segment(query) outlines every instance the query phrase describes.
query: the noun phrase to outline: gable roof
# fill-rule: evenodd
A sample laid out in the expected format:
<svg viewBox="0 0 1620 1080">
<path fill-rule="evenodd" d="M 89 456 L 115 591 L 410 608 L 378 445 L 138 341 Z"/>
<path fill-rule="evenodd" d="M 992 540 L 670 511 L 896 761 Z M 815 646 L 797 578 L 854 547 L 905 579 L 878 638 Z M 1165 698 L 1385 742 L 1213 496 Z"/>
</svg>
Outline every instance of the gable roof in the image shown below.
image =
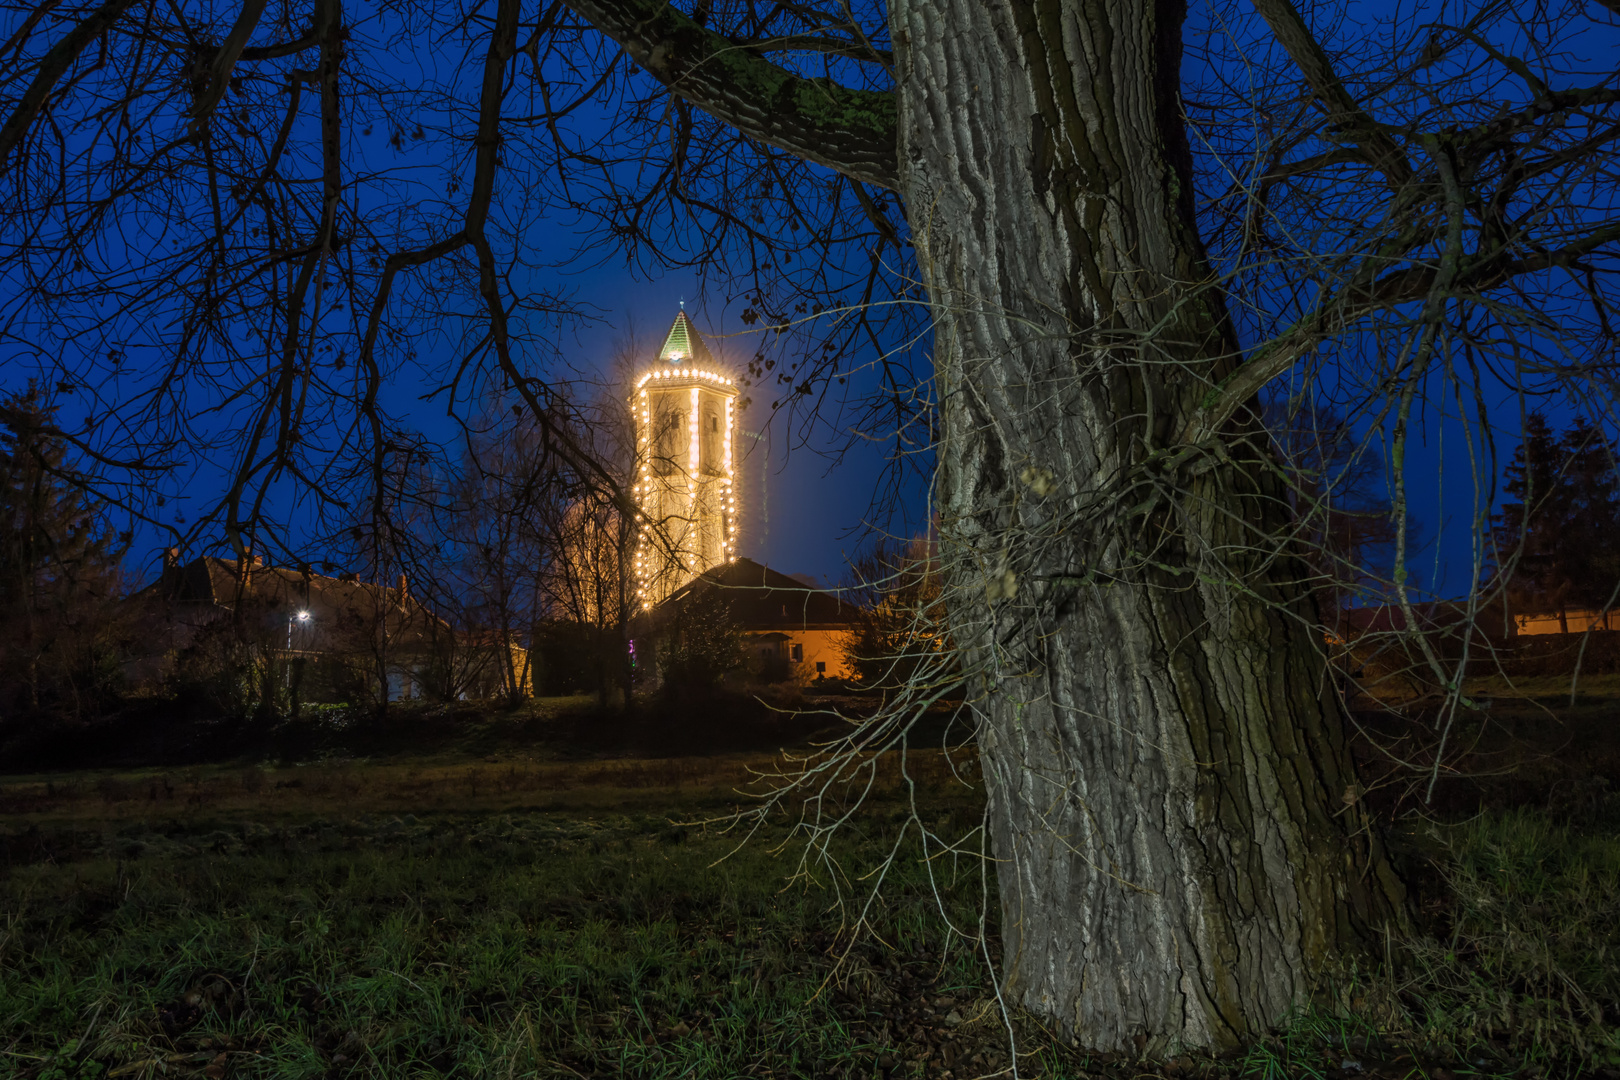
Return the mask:
<svg viewBox="0 0 1620 1080">
<path fill-rule="evenodd" d="M 390 623 L 443 624 L 404 589 L 360 581 L 350 576 L 333 577 L 282 567 L 267 567 L 253 563 L 245 576 L 238 560 L 203 555 L 187 563 L 166 567 L 159 581 L 141 592 L 169 604 L 229 610 L 245 601 L 258 606 L 308 610 L 319 625 L 331 626 L 339 618 L 388 619 Z"/>
<path fill-rule="evenodd" d="M 639 619 L 641 633 L 657 631 L 696 596 L 717 593 L 729 600 L 732 618 L 744 630 L 757 632 L 815 629 L 840 629 L 852 623 L 859 611 L 833 594 L 814 588 L 745 557 L 713 568 L 684 585 L 660 605 Z"/>
<path fill-rule="evenodd" d="M 693 363 L 714 364 L 714 359 L 702 338 L 692 325 L 683 308 L 677 315 L 658 354 L 659 360 L 672 364 Z"/>
</svg>

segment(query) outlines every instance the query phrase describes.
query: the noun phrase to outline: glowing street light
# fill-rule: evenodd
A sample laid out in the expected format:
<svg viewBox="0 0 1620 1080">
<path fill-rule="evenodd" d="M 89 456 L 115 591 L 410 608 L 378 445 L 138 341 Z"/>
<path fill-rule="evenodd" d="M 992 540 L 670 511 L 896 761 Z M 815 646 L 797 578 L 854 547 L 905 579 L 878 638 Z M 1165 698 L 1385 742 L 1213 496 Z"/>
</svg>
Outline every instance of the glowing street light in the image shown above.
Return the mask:
<svg viewBox="0 0 1620 1080">
<path fill-rule="evenodd" d="M 292 642 L 293 628 L 295 621 L 301 624 L 308 623 L 311 618 L 310 612 L 306 610 L 301 610 L 294 613 L 290 613 L 288 619 L 288 627 L 287 648 L 290 653 L 292 646 Z"/>
<path fill-rule="evenodd" d="M 291 654 L 293 641 L 293 628 L 295 621 L 300 624 L 307 624 L 311 619 L 311 613 L 306 610 L 300 610 L 295 613 L 289 613 L 288 621 L 287 652 Z M 291 667 L 289 662 L 286 678 L 287 684 L 290 685 Z"/>
</svg>

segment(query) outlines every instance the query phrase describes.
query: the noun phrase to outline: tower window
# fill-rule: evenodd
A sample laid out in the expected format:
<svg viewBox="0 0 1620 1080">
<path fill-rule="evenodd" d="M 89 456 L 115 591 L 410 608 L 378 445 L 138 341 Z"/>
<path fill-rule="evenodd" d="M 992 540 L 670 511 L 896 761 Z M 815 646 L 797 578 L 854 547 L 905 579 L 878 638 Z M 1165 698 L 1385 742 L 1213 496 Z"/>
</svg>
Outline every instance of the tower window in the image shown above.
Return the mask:
<svg viewBox="0 0 1620 1080">
<path fill-rule="evenodd" d="M 653 448 L 654 470 L 661 475 L 666 475 L 675 471 L 679 466 L 682 451 L 685 446 L 685 415 L 679 410 L 660 402 L 655 431 L 655 443 Z"/>
<path fill-rule="evenodd" d="M 703 435 L 701 452 L 702 456 L 701 467 L 706 474 L 717 475 L 721 472 L 723 452 L 718 404 L 711 400 L 705 402 L 700 427 Z"/>
<path fill-rule="evenodd" d="M 804 657 L 803 652 L 803 644 L 796 643 L 791 646 L 791 660 L 796 663 L 803 662 Z"/>
</svg>

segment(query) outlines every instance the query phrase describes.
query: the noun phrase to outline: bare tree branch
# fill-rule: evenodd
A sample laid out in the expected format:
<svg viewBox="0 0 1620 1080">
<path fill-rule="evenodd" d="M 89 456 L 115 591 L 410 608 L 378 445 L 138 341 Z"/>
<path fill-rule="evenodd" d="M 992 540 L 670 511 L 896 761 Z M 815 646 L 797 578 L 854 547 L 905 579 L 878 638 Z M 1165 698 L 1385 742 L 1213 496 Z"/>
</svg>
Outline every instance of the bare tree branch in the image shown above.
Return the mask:
<svg viewBox="0 0 1620 1080">
<path fill-rule="evenodd" d="M 751 137 L 864 182 L 893 190 L 899 186 L 895 127 L 896 107 L 893 93 L 850 89 L 827 78 L 802 78 L 697 23 L 663 0 L 568 0 L 571 8 L 625 48 L 632 58 L 670 90 Z"/>
<path fill-rule="evenodd" d="M 225 40 L 209 58 L 199 56 L 196 66 L 200 69 L 194 80 L 195 101 L 189 111 L 193 133 L 201 131 L 229 86 L 231 72 L 246 46 L 247 40 L 257 26 L 268 0 L 247 0 L 236 22 Z"/>
<path fill-rule="evenodd" d="M 1346 89 L 1335 72 L 1331 61 L 1290 0 L 1250 0 L 1298 68 L 1312 90 L 1343 134 L 1330 136 L 1358 143 L 1369 163 L 1385 172 L 1392 184 L 1402 184 L 1410 179 L 1412 170 L 1404 154 L 1394 141 L 1356 101 Z"/>
<path fill-rule="evenodd" d="M 43 107 L 59 79 L 69 70 L 85 47 L 105 33 L 138 0 L 109 0 L 78 24 L 46 54 L 35 77 L 0 130 L 0 167 L 4 166 L 11 152 L 26 136 L 28 129 Z"/>
</svg>

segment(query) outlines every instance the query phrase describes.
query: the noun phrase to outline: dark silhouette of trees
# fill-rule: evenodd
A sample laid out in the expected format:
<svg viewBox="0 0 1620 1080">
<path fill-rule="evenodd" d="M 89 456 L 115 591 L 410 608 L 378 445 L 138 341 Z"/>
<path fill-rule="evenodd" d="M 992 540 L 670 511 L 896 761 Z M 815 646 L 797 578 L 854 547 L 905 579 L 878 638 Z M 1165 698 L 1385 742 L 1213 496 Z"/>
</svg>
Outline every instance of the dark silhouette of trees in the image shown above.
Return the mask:
<svg viewBox="0 0 1620 1080">
<path fill-rule="evenodd" d="M 119 691 L 122 623 L 116 604 L 122 590 L 120 559 L 129 534 L 117 535 L 106 520 L 104 507 L 88 494 L 69 457 L 66 443 L 55 430 L 55 410 L 35 383 L 0 400 L 0 689 L 0 708 L 36 710 L 46 705 L 73 715 L 98 707 Z"/>
<path fill-rule="evenodd" d="M 1508 496 L 1493 521 L 1493 544 L 1498 562 L 1495 571 L 1508 587 L 1510 610 L 1520 613 L 1558 613 L 1562 631 L 1569 632 L 1568 613 L 1572 607 L 1604 612 L 1614 605 L 1620 585 L 1620 482 L 1616 473 L 1616 442 L 1590 418 L 1578 415 L 1561 435 L 1555 435 L 1542 412 L 1528 413 L 1521 440 L 1505 471 L 1504 489 Z"/>
<path fill-rule="evenodd" d="M 602 707 L 622 707 L 630 702 L 634 673 L 628 649 L 628 625 L 635 612 L 636 598 L 631 559 L 640 523 L 608 493 L 584 477 L 572 476 L 551 486 L 526 514 L 546 553 L 539 566 L 543 618 L 548 624 L 541 638 L 552 643 L 551 655 L 561 662 L 583 660 L 583 667 L 572 675 L 577 684 L 596 691 Z M 619 354 L 611 383 L 574 408 L 576 439 L 591 451 L 622 489 L 628 489 L 638 472 L 640 457 L 628 402 L 632 377 L 647 358 L 634 355 L 633 338 Z"/>
<path fill-rule="evenodd" d="M 949 679 L 949 660 L 953 652 L 946 623 L 940 565 L 935 543 L 921 538 L 902 543 L 882 541 L 852 565 L 853 589 L 845 598 L 856 613 L 843 651 L 864 688 L 885 692 L 896 691 L 925 679 L 940 683 Z"/>
<path fill-rule="evenodd" d="M 1615 604 L 1620 584 L 1620 475 L 1617 470 L 1616 441 L 1588 417 L 1578 415 L 1562 437 L 1563 448 L 1568 457 L 1567 477 L 1569 516 L 1564 543 L 1566 573 L 1571 582 L 1569 601 L 1591 610 L 1606 611 Z"/>
<path fill-rule="evenodd" d="M 660 679 L 660 692 L 673 702 L 681 704 L 704 704 L 712 701 L 725 676 L 744 664 L 743 635 L 732 614 L 730 598 L 721 589 L 699 589 L 673 606 L 668 623 L 661 629 L 659 654 L 654 658 Z"/>
<path fill-rule="evenodd" d="M 1308 401 L 1269 401 L 1263 414 L 1290 492 L 1287 497 L 1294 514 L 1293 529 L 1312 568 L 1323 619 L 1333 631 L 1343 607 L 1359 598 L 1382 600 L 1383 584 L 1389 578 L 1395 542 L 1395 526 L 1384 467 L 1364 433 L 1357 433 L 1336 410 Z"/>
</svg>

